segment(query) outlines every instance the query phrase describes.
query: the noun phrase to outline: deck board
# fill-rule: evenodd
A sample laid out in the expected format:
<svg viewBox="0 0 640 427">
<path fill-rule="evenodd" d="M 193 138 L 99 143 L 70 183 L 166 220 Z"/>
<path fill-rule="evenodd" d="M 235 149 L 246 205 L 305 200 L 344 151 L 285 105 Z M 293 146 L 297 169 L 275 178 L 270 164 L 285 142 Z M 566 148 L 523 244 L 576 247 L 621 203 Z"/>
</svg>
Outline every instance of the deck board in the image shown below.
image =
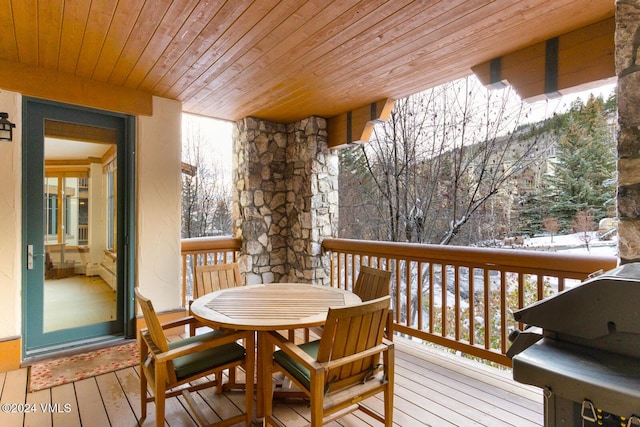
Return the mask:
<svg viewBox="0 0 640 427">
<path fill-rule="evenodd" d="M 494 368 L 398 338 L 396 342 L 396 369 L 394 407 L 394 426 L 541 426 L 543 422 L 542 393 L 539 389 L 514 382 L 507 371 Z M 0 412 L 0 426 L 58 427 L 117 426 L 130 425 L 155 426 L 155 409 L 152 403 L 148 405 L 148 418 L 140 422 L 139 370 L 137 366 L 27 394 L 27 368 L 0 374 L 0 403 L 41 403 L 60 410 L 48 413 L 16 414 Z M 211 388 L 192 393 L 209 422 L 237 413 L 244 407 L 243 393 L 231 392 L 217 396 Z M 293 427 L 308 425 L 309 405 L 301 400 L 275 401 L 274 414 L 284 426 Z M 166 400 L 166 425 L 170 427 L 195 426 L 195 421 L 188 411 L 182 396 Z M 331 427 L 350 427 L 375 426 L 380 424 L 360 411 L 327 425 Z M 367 406 L 380 414 L 384 410 L 380 395 L 365 400 Z"/>
<path fill-rule="evenodd" d="M 52 425 L 55 426 L 81 427 L 76 396 L 76 392 L 73 382 L 55 387 L 51 388 L 51 401 L 53 404 L 57 404 L 63 407 L 63 410 L 54 412 L 52 415 Z M 66 408 L 65 405 L 69 405 Z"/>
<path fill-rule="evenodd" d="M 74 384 L 76 391 L 76 395 L 81 422 L 83 426 L 91 425 L 93 427 L 111 427 L 103 399 L 99 391 L 98 386 L 96 381 L 96 377 L 92 377 L 77 381 Z"/>
<path fill-rule="evenodd" d="M 101 375 L 96 377 L 98 388 L 106 409 L 109 421 L 111 425 L 126 426 L 133 426 L 137 424 L 137 419 L 116 374 L 113 372 Z"/>
</svg>

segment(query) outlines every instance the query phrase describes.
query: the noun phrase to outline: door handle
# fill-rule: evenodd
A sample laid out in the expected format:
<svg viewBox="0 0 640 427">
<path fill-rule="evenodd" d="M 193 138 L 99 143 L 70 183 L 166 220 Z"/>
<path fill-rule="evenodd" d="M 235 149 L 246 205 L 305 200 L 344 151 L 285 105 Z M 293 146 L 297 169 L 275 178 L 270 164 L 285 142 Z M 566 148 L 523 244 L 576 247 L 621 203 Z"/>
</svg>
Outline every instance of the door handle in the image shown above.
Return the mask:
<svg viewBox="0 0 640 427">
<path fill-rule="evenodd" d="M 34 257 L 37 256 L 44 256 L 44 254 L 34 254 L 33 251 L 33 244 L 32 246 L 31 244 L 27 246 L 27 267 L 28 271 L 33 269 L 33 265 Z"/>
</svg>

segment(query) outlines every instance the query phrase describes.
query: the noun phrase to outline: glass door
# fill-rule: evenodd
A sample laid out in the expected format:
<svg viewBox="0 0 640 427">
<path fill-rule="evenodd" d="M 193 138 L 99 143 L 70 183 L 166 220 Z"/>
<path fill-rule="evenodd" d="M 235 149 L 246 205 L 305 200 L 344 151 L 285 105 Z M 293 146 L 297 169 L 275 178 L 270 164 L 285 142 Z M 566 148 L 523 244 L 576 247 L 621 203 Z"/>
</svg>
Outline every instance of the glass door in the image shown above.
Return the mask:
<svg viewBox="0 0 640 427">
<path fill-rule="evenodd" d="M 119 196 L 131 192 L 128 187 L 133 181 L 133 157 L 128 129 L 132 128 L 132 118 L 56 104 L 27 99 L 23 108 L 26 123 L 23 142 L 23 175 L 24 179 L 23 208 L 23 238 L 26 249 L 23 286 L 23 343 L 24 357 L 29 358 L 54 352 L 120 338 L 133 334 L 133 308 L 131 303 L 133 260 L 131 242 L 132 231 L 131 220 L 133 199 Z M 118 174 L 119 170 L 129 168 L 131 173 Z"/>
</svg>

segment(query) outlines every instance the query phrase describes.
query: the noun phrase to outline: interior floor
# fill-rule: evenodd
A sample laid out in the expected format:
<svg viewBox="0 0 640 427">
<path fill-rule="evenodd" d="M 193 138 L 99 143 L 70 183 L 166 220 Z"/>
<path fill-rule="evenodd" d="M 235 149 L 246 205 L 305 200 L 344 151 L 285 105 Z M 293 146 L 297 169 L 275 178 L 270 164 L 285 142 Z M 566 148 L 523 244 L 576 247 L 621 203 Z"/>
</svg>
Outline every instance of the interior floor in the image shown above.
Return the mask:
<svg viewBox="0 0 640 427">
<path fill-rule="evenodd" d="M 57 330 L 71 328 L 109 321 L 116 319 L 116 292 L 99 276 L 74 275 L 66 278 L 45 280 L 44 291 L 44 332 L 49 332 Z"/>
</svg>

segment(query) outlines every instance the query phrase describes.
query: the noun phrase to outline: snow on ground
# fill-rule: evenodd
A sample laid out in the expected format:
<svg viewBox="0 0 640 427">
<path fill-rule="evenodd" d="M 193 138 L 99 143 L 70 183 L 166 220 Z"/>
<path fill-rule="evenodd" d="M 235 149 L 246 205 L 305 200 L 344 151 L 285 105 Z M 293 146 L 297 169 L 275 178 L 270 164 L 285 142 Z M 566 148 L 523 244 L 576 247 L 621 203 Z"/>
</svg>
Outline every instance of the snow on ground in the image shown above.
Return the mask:
<svg viewBox="0 0 640 427">
<path fill-rule="evenodd" d="M 590 240 L 588 250 L 582 237 L 584 233 L 577 233 L 566 235 L 550 235 L 538 237 L 526 238 L 522 246 L 523 249 L 529 249 L 545 251 L 552 251 L 562 253 L 567 253 L 591 255 L 604 255 L 617 256 L 617 235 L 608 240 L 599 240 L 596 232 L 593 232 Z"/>
</svg>

